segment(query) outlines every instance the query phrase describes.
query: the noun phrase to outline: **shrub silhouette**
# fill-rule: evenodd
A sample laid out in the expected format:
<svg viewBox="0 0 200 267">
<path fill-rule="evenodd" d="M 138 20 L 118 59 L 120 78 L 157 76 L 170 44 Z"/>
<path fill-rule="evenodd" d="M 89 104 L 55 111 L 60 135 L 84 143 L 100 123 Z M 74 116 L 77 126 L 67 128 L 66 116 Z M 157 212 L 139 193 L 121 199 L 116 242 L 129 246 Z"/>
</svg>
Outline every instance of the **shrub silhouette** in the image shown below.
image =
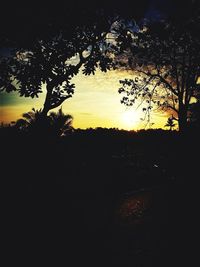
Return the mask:
<svg viewBox="0 0 200 267">
<path fill-rule="evenodd" d="M 22 118 L 16 121 L 14 125 L 18 130 L 30 133 L 34 135 L 44 136 L 44 137 L 48 135 L 49 136 L 59 137 L 65 135 L 67 131 L 72 130 L 72 122 L 73 118 L 71 115 L 63 113 L 62 108 L 59 109 L 58 112 L 51 112 L 48 116 L 44 116 L 41 109 L 37 110 L 33 108 L 31 111 L 22 114 Z"/>
<path fill-rule="evenodd" d="M 165 127 L 169 127 L 169 129 L 171 132 L 176 125 L 176 123 L 174 123 L 174 118 L 173 117 L 169 117 L 166 124 L 165 123 Z"/>
</svg>

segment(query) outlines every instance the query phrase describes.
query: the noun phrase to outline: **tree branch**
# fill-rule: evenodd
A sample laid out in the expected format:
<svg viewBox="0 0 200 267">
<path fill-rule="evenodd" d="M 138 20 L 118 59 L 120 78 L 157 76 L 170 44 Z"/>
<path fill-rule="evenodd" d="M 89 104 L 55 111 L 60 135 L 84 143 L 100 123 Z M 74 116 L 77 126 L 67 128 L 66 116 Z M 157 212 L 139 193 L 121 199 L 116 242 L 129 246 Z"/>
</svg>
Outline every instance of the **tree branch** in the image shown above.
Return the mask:
<svg viewBox="0 0 200 267">
<path fill-rule="evenodd" d="M 178 94 L 169 82 L 166 81 L 159 73 L 155 74 L 151 74 L 150 72 L 146 72 L 141 70 L 138 71 L 144 74 L 153 78 L 159 78 L 162 83 L 163 83 L 170 88 L 170 91 L 177 96 L 178 96 Z"/>
<path fill-rule="evenodd" d="M 168 109 L 169 108 L 173 110 L 177 113 L 178 113 L 178 110 L 174 107 L 170 105 L 168 105 Z"/>
<path fill-rule="evenodd" d="M 50 105 L 50 109 L 53 109 L 59 106 L 67 99 L 71 97 L 72 97 L 72 95 L 68 95 L 66 96 L 62 96 L 59 100 L 54 103 Z"/>
<path fill-rule="evenodd" d="M 59 84 L 61 85 L 67 78 L 71 76 L 75 73 L 78 72 L 82 65 L 90 59 L 94 52 L 94 48 L 95 44 L 102 40 L 106 37 L 107 33 L 105 33 L 97 39 L 93 38 L 89 44 L 85 45 L 83 49 L 78 53 L 80 59 L 77 65 L 70 65 L 68 71 L 67 69 L 65 74 L 62 74 L 56 77 L 53 82 L 55 85 L 55 86 Z M 83 56 L 83 52 L 87 50 L 86 49 L 90 46 L 92 46 L 91 52 L 90 52 L 89 56 L 85 57 Z"/>
<path fill-rule="evenodd" d="M 176 80 L 177 92 L 178 90 L 177 97 L 180 91 L 180 85 L 179 81 L 178 72 L 177 68 L 178 64 L 176 60 L 176 52 L 174 47 L 173 52 L 173 60 L 172 58 L 170 59 L 174 61 L 173 67 L 174 65 L 175 70 Z"/>
</svg>

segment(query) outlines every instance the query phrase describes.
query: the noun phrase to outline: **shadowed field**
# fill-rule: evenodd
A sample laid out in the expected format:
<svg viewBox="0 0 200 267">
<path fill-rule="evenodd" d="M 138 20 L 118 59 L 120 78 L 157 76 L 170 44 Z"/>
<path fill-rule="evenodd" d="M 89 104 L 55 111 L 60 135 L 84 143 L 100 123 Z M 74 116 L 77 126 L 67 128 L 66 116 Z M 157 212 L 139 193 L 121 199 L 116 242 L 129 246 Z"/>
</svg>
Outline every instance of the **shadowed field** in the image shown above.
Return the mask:
<svg viewBox="0 0 200 267">
<path fill-rule="evenodd" d="M 196 165 L 194 157 L 186 160 L 187 166 L 181 149 L 182 145 L 176 133 L 159 131 L 152 134 L 143 132 L 136 134 L 125 132 L 114 135 L 110 133 L 94 133 L 78 132 L 59 140 L 35 140 L 30 136 L 13 135 L 9 132 L 1 132 L 5 142 L 2 147 L 4 147 L 4 177 L 9 183 L 10 197 L 6 204 L 9 203 L 8 236 L 7 243 L 12 236 L 12 244 L 15 250 L 15 257 L 29 264 L 53 262 L 57 265 L 63 261 L 72 266 L 86 265 L 95 266 L 175 266 L 188 258 L 191 247 L 186 240 L 194 235 L 193 230 L 187 231 L 190 226 L 196 201 L 191 189 L 195 192 L 194 181 L 188 179 L 188 173 L 193 180 Z"/>
</svg>

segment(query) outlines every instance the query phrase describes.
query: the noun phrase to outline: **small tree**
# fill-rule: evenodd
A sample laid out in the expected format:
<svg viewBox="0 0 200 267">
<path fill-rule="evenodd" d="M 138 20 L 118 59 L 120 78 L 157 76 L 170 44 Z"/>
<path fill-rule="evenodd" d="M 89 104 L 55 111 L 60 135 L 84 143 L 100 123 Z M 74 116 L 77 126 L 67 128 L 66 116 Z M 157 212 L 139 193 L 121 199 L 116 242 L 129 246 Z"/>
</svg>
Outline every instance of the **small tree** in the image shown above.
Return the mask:
<svg viewBox="0 0 200 267">
<path fill-rule="evenodd" d="M 62 110 L 62 108 L 61 108 L 57 111 L 59 112 L 50 112 L 49 116 L 52 129 L 56 136 L 65 136 L 70 130 L 70 133 L 73 129 L 72 125 L 73 119 L 73 117 L 72 116 L 68 114 L 64 114 Z"/>
<path fill-rule="evenodd" d="M 169 129 L 171 132 L 176 125 L 174 122 L 174 118 L 173 117 L 169 117 L 167 120 L 167 124 L 166 122 L 165 127 L 169 127 Z"/>
<path fill-rule="evenodd" d="M 18 119 L 14 124 L 15 127 L 20 130 L 26 130 L 35 127 L 41 119 L 42 115 L 41 114 L 41 110 L 37 110 L 33 108 L 32 109 L 32 110 L 28 112 L 22 114 L 22 118 Z"/>
<path fill-rule="evenodd" d="M 37 110 L 33 108 L 31 111 L 22 114 L 22 118 L 19 119 L 13 124 L 15 128 L 20 129 L 18 130 L 23 131 L 46 137 L 49 136 L 55 136 L 57 137 L 65 135 L 67 131 L 72 129 L 72 124 L 73 118 L 71 115 L 63 113 L 62 108 L 59 109 L 58 112 L 50 112 L 49 116 L 44 117 L 42 113 L 42 110 Z"/>
</svg>

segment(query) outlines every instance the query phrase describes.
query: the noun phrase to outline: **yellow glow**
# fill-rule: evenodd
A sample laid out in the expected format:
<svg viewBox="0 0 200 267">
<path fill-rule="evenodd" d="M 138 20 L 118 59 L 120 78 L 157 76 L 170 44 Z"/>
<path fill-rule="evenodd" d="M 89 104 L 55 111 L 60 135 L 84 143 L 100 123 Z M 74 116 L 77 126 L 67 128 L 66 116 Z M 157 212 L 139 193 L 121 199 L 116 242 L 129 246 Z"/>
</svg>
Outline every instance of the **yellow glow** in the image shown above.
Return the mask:
<svg viewBox="0 0 200 267">
<path fill-rule="evenodd" d="M 140 121 L 141 114 L 138 111 L 134 110 L 125 110 L 122 114 L 122 124 L 123 124 L 125 129 L 129 130 L 136 129 Z"/>
<path fill-rule="evenodd" d="M 81 72 L 72 79 L 76 86 L 74 96 L 63 103 L 62 108 L 63 112 L 67 114 L 71 114 L 74 118 L 73 124 L 74 128 L 81 128 L 83 129 L 92 127 L 93 128 L 100 127 L 111 128 L 115 127 L 116 128 L 130 130 L 137 130 L 144 127 L 144 123 L 140 120 L 144 115 L 141 109 L 136 110 L 136 106 L 130 109 L 129 109 L 119 102 L 123 96 L 118 93 L 118 88 L 120 87 L 119 80 L 126 78 L 134 78 L 134 73 L 123 71 L 110 71 L 104 73 L 97 71 L 95 75 L 87 76 L 83 75 Z M 0 118 L 0 122 L 6 122 L 14 121 L 21 117 L 22 113 L 29 111 L 34 107 L 35 109 L 39 109 L 43 107 L 45 92 L 39 96 L 41 97 L 35 99 L 19 97 L 15 94 L 5 94 L 3 101 L 1 97 Z M 153 114 L 153 121 L 155 123 L 152 128 L 164 127 L 166 123 L 167 114 L 162 115 L 160 114 Z"/>
</svg>

